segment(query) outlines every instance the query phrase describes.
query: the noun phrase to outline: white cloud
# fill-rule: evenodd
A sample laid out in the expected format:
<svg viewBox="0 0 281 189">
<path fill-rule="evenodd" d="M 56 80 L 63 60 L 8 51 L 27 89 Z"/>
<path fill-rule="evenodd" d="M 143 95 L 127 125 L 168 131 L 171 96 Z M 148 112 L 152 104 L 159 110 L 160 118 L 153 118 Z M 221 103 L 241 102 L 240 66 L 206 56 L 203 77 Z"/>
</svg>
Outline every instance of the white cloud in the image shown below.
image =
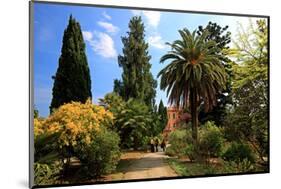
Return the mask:
<svg viewBox="0 0 281 189">
<path fill-rule="evenodd" d="M 114 46 L 114 42 L 112 38 L 107 34 L 105 33 L 100 32 L 98 33 L 97 34 L 98 40 L 94 40 L 92 44 L 93 46 L 93 50 L 102 56 L 106 58 L 115 58 L 117 55 L 117 53 Z"/>
<path fill-rule="evenodd" d="M 115 48 L 113 39 L 107 34 L 106 33 L 94 31 L 93 33 L 89 31 L 83 31 L 83 34 L 86 41 L 88 41 L 94 52 L 100 55 L 105 58 L 116 58 L 117 56 L 117 52 Z"/>
<path fill-rule="evenodd" d="M 134 16 L 138 16 L 141 15 L 142 11 L 138 10 L 131 10 L 131 12 Z"/>
<path fill-rule="evenodd" d="M 160 21 L 160 16 L 161 16 L 160 12 L 156 11 L 143 11 L 143 13 L 147 20 L 149 25 L 154 26 L 152 27 L 157 27 Z"/>
<path fill-rule="evenodd" d="M 161 36 L 159 35 L 156 35 L 148 37 L 148 44 L 156 48 L 160 49 L 164 49 L 165 47 L 165 45 L 163 41 Z"/>
<path fill-rule="evenodd" d="M 104 18 L 108 19 L 106 20 L 111 20 L 111 16 L 109 15 L 104 11 L 102 14 Z"/>
<path fill-rule="evenodd" d="M 87 31 L 82 31 L 82 32 L 84 39 L 84 40 L 88 41 L 92 40 L 93 36 L 93 34 L 91 32 Z"/>
<path fill-rule="evenodd" d="M 156 28 L 159 24 L 161 16 L 160 12 L 158 11 L 147 11 L 135 10 L 131 10 L 131 13 L 135 16 L 142 16 L 142 14 L 145 18 L 147 22 L 148 26 L 151 26 Z"/>
<path fill-rule="evenodd" d="M 98 24 L 100 26 L 103 28 L 109 33 L 113 34 L 119 31 L 119 28 L 108 22 L 99 21 Z"/>
</svg>

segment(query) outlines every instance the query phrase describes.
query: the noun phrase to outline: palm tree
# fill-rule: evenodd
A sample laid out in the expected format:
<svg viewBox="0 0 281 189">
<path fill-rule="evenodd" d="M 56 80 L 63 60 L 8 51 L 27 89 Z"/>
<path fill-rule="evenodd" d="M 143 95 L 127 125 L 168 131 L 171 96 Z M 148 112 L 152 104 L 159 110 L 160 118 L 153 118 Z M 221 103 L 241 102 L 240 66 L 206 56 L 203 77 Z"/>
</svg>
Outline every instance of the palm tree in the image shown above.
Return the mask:
<svg viewBox="0 0 281 189">
<path fill-rule="evenodd" d="M 218 49 L 217 44 L 213 41 L 207 41 L 206 39 L 208 32 L 206 31 L 201 35 L 196 34 L 196 30 L 191 33 L 187 28 L 179 31 L 182 39 L 174 41 L 173 43 L 166 43 L 171 47 L 171 51 L 161 57 L 160 62 L 162 63 L 167 60 L 171 61 L 169 65 L 168 65 L 159 72 L 158 77 L 161 77 L 160 83 L 160 87 L 163 91 L 167 89 L 167 96 L 169 96 L 169 103 L 174 105 L 177 107 L 190 108 L 192 119 L 192 136 L 196 145 L 198 141 L 198 108 L 201 103 L 204 103 L 205 112 L 211 110 L 216 104 L 216 94 L 226 87 L 226 72 L 220 61 L 220 55 L 216 53 Z"/>
</svg>

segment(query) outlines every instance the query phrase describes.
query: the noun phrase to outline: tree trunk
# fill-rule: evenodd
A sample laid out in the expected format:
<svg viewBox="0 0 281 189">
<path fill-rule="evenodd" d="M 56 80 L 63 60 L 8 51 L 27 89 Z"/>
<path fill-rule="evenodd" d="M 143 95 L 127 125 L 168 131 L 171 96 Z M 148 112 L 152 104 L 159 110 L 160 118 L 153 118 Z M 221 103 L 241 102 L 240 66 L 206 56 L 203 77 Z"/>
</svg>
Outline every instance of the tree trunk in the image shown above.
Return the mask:
<svg viewBox="0 0 281 189">
<path fill-rule="evenodd" d="M 197 102 L 197 93 L 195 89 L 193 89 L 192 91 L 191 89 L 190 96 L 190 103 L 191 111 L 192 127 L 192 137 L 194 141 L 194 143 L 197 147 L 198 141 L 198 119 Z"/>
</svg>

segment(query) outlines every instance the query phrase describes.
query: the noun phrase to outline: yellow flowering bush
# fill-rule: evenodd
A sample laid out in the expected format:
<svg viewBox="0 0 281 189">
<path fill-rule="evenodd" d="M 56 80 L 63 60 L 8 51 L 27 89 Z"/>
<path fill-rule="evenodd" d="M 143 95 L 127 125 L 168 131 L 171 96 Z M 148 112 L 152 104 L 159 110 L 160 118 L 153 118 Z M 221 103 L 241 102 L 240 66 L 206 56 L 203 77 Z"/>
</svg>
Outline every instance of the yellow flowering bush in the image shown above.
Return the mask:
<svg viewBox="0 0 281 189">
<path fill-rule="evenodd" d="M 40 135 L 44 133 L 44 129 L 43 124 L 42 124 L 44 120 L 41 118 L 34 118 L 34 134 L 35 138 Z"/>
<path fill-rule="evenodd" d="M 40 134 L 45 133 L 53 134 L 56 133 L 60 133 L 58 141 L 60 145 L 60 147 L 65 146 L 75 146 L 79 142 L 90 144 L 93 139 L 93 133 L 98 132 L 102 125 L 106 127 L 112 124 L 113 116 L 111 112 L 107 111 L 101 106 L 96 105 L 92 104 L 89 99 L 85 104 L 78 102 L 74 102 L 65 104 L 60 107 L 48 117 L 44 120 L 34 119 L 34 131 L 35 137 Z"/>
<path fill-rule="evenodd" d="M 72 102 L 61 106 L 45 119 L 39 118 L 34 118 L 35 153 L 35 160 L 37 159 L 41 166 L 41 161 L 51 157 L 62 161 L 52 161 L 51 166 L 56 162 L 63 162 L 62 169 L 67 170 L 70 162 L 70 158 L 74 156 L 80 160 L 82 173 L 86 176 L 90 176 L 96 178 L 103 174 L 114 170 L 118 161 L 120 156 L 119 141 L 119 135 L 112 130 L 114 116 L 110 111 L 104 109 L 104 107 L 92 104 L 89 99 L 85 104 L 78 102 Z M 41 171 L 39 168 L 35 174 Z"/>
</svg>

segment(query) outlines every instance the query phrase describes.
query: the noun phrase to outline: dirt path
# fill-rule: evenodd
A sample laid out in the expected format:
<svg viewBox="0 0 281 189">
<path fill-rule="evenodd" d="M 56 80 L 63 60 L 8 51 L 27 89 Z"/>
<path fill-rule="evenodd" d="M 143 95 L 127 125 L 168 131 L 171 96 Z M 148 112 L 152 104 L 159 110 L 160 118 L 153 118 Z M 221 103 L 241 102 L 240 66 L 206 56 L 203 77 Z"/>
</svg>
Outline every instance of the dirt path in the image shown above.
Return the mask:
<svg viewBox="0 0 281 189">
<path fill-rule="evenodd" d="M 166 163 L 164 159 L 169 157 L 162 152 L 150 153 L 142 153 L 136 152 L 132 153 L 125 153 L 121 159 L 119 168 L 117 173 L 112 174 L 108 176 L 106 180 L 120 180 L 141 179 L 153 178 L 168 177 L 172 177 L 177 176 L 177 175 L 171 167 Z"/>
</svg>

